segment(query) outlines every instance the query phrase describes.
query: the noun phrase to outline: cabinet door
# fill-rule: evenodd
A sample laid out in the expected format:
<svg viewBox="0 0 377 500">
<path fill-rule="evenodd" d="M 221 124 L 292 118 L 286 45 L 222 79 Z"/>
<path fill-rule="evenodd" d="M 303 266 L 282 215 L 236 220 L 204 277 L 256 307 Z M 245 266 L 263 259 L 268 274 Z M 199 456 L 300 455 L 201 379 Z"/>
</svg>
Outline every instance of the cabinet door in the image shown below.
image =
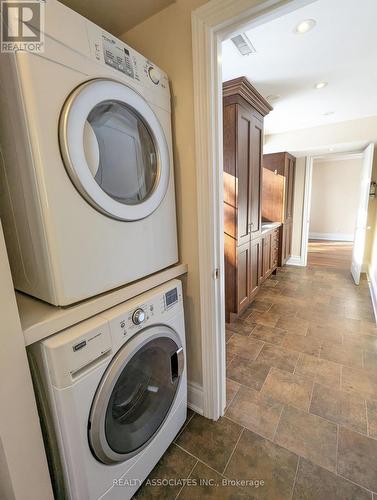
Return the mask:
<svg viewBox="0 0 377 500">
<path fill-rule="evenodd" d="M 272 233 L 271 240 L 271 253 L 272 269 L 275 269 L 278 265 L 279 245 L 279 229 L 277 229 Z"/>
<path fill-rule="evenodd" d="M 272 264 L 271 245 L 271 233 L 268 233 L 266 236 L 266 262 L 265 277 L 267 277 L 270 273 L 272 268 Z"/>
<path fill-rule="evenodd" d="M 293 224 L 294 223 L 290 222 L 287 224 L 286 237 L 286 257 L 287 261 L 291 256 L 292 252 L 292 238 L 293 228 Z"/>
<path fill-rule="evenodd" d="M 237 248 L 237 313 L 239 313 L 249 304 L 250 290 L 250 241 Z"/>
<path fill-rule="evenodd" d="M 293 226 L 292 222 L 287 221 L 289 222 L 284 223 L 283 225 L 283 229 L 282 236 L 283 234 L 282 243 L 282 265 L 284 265 L 287 261 L 291 255 L 292 237 L 292 232 Z"/>
<path fill-rule="evenodd" d="M 250 298 L 253 298 L 257 291 L 259 287 L 260 277 L 261 259 L 262 255 L 261 248 L 261 242 L 260 238 L 255 240 L 251 240 L 250 255 L 251 260 L 250 265 Z"/>
<path fill-rule="evenodd" d="M 261 194 L 262 172 L 263 128 L 263 121 L 253 115 L 251 126 L 251 140 L 250 138 L 251 150 L 250 154 L 251 160 L 250 183 L 249 191 L 250 189 L 250 198 L 251 202 L 250 209 L 250 229 L 251 233 L 259 232 L 261 228 Z"/>
<path fill-rule="evenodd" d="M 271 250 L 271 233 L 266 233 L 262 238 L 262 266 L 261 277 L 263 280 L 267 278 L 270 272 L 272 267 Z"/>
<path fill-rule="evenodd" d="M 241 245 L 250 239 L 250 227 L 251 223 L 250 216 L 250 210 L 252 202 L 250 196 L 251 168 L 251 141 L 252 121 L 253 117 L 250 111 L 238 104 L 237 109 L 238 116 L 237 123 L 237 170 L 236 174 L 237 178 L 237 208 L 238 244 Z"/>
</svg>

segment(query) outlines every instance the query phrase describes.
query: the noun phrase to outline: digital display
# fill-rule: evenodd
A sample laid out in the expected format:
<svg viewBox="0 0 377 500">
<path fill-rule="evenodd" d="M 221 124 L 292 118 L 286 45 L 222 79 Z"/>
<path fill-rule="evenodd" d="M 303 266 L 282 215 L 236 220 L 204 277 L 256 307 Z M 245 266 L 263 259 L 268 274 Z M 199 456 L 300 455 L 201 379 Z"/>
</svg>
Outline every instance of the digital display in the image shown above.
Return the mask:
<svg viewBox="0 0 377 500">
<path fill-rule="evenodd" d="M 177 288 L 173 288 L 175 289 L 171 290 L 165 294 L 165 301 L 166 307 L 168 307 L 178 301 L 178 295 Z"/>
<path fill-rule="evenodd" d="M 106 64 L 112 67 L 133 78 L 134 78 L 134 71 L 133 66 L 130 55 L 129 50 L 124 47 L 120 42 L 108 36 L 102 35 L 103 46 L 103 50 L 104 60 Z"/>
</svg>

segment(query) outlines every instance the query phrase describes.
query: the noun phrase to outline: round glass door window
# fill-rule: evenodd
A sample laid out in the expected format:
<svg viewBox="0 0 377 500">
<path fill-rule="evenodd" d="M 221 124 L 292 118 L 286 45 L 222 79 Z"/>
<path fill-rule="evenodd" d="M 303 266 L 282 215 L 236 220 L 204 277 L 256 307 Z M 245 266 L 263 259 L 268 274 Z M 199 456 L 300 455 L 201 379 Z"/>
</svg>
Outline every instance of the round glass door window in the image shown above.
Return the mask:
<svg viewBox="0 0 377 500">
<path fill-rule="evenodd" d="M 183 369 L 183 351 L 174 339 L 166 336 L 158 336 L 143 343 L 136 351 L 131 354 L 127 345 L 118 354 L 112 364 L 108 369 L 97 392 L 91 412 L 89 436 L 91 447 L 96 457 L 104 463 L 111 463 L 124 460 L 141 451 L 150 441 L 159 429 L 169 413 L 179 386 L 180 376 Z"/>
<path fill-rule="evenodd" d="M 59 135 L 62 155 L 67 171 L 80 194 L 98 210 L 114 218 L 124 220 L 137 220 L 148 216 L 157 208 L 165 196 L 168 185 L 170 166 L 169 154 L 164 132 L 159 121 L 148 103 L 134 90 L 117 82 L 102 79 L 89 82 L 80 87 L 70 96 L 65 105 L 60 120 Z"/>
</svg>

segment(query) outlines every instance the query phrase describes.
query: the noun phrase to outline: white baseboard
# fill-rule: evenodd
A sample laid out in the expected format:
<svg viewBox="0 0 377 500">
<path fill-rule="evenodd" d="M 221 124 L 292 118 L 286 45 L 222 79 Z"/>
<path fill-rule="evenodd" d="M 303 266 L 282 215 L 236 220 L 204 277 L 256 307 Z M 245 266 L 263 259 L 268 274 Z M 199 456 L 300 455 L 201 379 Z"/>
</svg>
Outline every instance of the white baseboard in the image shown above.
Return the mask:
<svg viewBox="0 0 377 500">
<path fill-rule="evenodd" d="M 367 273 L 368 281 L 370 292 L 373 308 L 376 321 L 377 323 L 377 284 L 370 269 L 369 269 Z"/>
<path fill-rule="evenodd" d="M 318 240 L 342 241 L 353 242 L 354 238 L 354 234 L 352 233 L 324 233 L 310 232 L 309 235 L 309 239 Z"/>
<path fill-rule="evenodd" d="M 298 266 L 302 266 L 304 265 L 302 260 L 301 256 L 291 256 L 286 263 L 287 265 Z"/>
<path fill-rule="evenodd" d="M 203 410 L 203 390 L 202 386 L 194 382 L 188 382 L 188 407 L 197 413 L 203 415 L 204 411 Z"/>
</svg>

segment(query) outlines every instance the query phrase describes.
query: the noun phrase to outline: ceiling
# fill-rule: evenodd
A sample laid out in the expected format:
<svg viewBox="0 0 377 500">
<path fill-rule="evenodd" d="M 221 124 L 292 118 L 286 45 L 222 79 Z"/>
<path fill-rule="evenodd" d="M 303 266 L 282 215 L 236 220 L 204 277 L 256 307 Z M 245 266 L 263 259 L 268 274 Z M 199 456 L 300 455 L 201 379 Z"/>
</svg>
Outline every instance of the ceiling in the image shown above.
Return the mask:
<svg viewBox="0 0 377 500">
<path fill-rule="evenodd" d="M 64 4 L 76 11 L 88 19 L 116 36 L 121 35 L 146 19 L 173 3 L 176 0 L 59 0 Z"/>
<path fill-rule="evenodd" d="M 318 0 L 310 4 L 266 23 L 244 31 L 256 49 L 256 53 L 243 57 L 230 40 L 224 41 L 222 60 L 224 81 L 240 76 L 247 76 L 259 92 L 266 97 L 272 95 L 281 97 L 271 102 L 274 109 L 265 119 L 265 133 L 270 134 L 305 128 L 370 116 L 377 115 L 377 0 Z M 295 34 L 294 30 L 298 23 L 307 19 L 315 19 L 316 27 L 304 34 Z M 328 82 L 327 86 L 319 90 L 313 87 L 320 81 Z"/>
</svg>

